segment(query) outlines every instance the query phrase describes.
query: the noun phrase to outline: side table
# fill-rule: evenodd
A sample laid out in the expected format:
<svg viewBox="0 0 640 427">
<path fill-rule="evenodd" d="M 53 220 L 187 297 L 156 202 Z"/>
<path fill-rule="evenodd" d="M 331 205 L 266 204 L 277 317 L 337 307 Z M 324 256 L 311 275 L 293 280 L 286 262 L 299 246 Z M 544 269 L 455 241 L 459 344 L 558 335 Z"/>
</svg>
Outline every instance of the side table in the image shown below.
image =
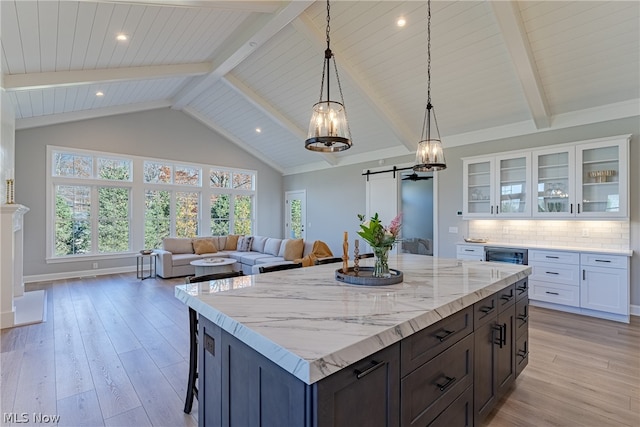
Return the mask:
<svg viewBox="0 0 640 427">
<path fill-rule="evenodd" d="M 137 257 L 136 268 L 137 279 L 143 280 L 147 278 L 156 278 L 157 253 L 152 253 L 150 254 L 139 254 L 135 257 Z M 148 259 L 148 274 L 145 275 L 145 259 Z"/>
</svg>

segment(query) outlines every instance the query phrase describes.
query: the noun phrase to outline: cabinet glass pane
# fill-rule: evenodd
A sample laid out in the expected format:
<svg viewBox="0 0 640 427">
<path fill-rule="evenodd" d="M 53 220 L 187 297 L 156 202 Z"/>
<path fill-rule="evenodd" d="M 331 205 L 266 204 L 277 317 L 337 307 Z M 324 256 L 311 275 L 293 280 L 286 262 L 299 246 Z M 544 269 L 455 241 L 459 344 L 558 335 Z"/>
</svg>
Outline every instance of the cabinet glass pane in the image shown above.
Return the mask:
<svg viewBox="0 0 640 427">
<path fill-rule="evenodd" d="M 570 208 L 568 196 L 569 182 L 569 152 L 559 152 L 557 153 L 547 154 L 538 156 L 538 182 L 536 183 L 537 193 L 537 212 L 561 212 L 568 213 Z"/>
<path fill-rule="evenodd" d="M 526 205 L 527 175 L 526 160 L 525 156 L 520 158 L 513 158 L 500 160 L 499 168 L 500 180 L 500 213 L 520 213 L 525 211 Z"/>
<path fill-rule="evenodd" d="M 483 162 L 481 163 L 477 163 L 469 164 L 467 173 L 468 179 L 468 198 L 467 203 L 468 209 L 468 213 L 488 213 L 490 209 L 491 179 L 491 162 Z"/>
<path fill-rule="evenodd" d="M 619 154 L 618 145 L 614 146 L 584 150 L 582 154 L 582 212 L 620 212 L 619 200 L 620 196 L 619 181 Z"/>
</svg>

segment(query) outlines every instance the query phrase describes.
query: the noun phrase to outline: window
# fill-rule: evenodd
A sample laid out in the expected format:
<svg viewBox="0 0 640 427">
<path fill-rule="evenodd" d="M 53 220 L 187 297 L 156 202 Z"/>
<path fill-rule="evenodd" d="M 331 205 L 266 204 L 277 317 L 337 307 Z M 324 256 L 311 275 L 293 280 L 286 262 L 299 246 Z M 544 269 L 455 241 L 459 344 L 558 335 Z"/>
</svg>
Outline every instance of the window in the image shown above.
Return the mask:
<svg viewBox="0 0 640 427">
<path fill-rule="evenodd" d="M 180 163 L 169 160 L 140 158 L 136 156 L 123 156 L 86 150 L 48 147 L 49 163 L 47 205 L 51 213 L 47 220 L 47 258 L 52 263 L 80 257 L 117 257 L 140 250 L 161 247 L 162 239 L 169 236 L 192 237 L 203 235 L 254 234 L 256 171 L 235 170 L 207 165 Z"/>
</svg>

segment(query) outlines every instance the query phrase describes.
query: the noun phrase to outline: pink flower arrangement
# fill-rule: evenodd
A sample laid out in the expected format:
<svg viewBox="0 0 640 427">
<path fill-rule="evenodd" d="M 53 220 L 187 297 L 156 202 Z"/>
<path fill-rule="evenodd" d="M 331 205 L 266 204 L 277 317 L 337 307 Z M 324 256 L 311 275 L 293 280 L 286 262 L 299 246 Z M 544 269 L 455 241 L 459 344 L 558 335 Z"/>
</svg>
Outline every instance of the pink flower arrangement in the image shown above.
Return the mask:
<svg viewBox="0 0 640 427">
<path fill-rule="evenodd" d="M 361 230 L 356 233 L 373 247 L 386 247 L 391 248 L 397 240 L 401 226 L 401 214 L 398 214 L 391 222 L 388 226 L 383 226 L 379 218 L 378 213 L 375 213 L 373 217 L 368 221 L 364 221 L 364 215 L 358 214 L 358 217 L 361 222 L 360 229 Z"/>
</svg>

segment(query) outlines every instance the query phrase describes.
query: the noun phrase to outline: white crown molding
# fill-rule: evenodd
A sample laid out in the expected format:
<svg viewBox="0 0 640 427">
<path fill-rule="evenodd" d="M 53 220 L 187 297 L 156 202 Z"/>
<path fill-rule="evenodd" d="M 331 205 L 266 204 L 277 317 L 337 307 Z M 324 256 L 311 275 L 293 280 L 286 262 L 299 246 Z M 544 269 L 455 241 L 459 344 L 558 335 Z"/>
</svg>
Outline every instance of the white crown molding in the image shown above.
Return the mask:
<svg viewBox="0 0 640 427">
<path fill-rule="evenodd" d="M 33 117 L 28 118 L 16 119 L 16 124 L 15 129 L 20 130 L 58 124 L 117 115 L 170 107 L 171 103 L 167 100 L 160 100 L 151 102 L 132 104 L 95 109 Z"/>
<path fill-rule="evenodd" d="M 544 129 L 537 129 L 533 121 L 525 121 L 498 127 L 490 128 L 472 132 L 442 137 L 444 148 L 449 148 L 476 143 L 521 136 L 567 128 L 592 124 L 626 118 L 640 116 L 640 99 L 631 100 L 557 115 L 552 117 L 552 127 Z"/>
</svg>

